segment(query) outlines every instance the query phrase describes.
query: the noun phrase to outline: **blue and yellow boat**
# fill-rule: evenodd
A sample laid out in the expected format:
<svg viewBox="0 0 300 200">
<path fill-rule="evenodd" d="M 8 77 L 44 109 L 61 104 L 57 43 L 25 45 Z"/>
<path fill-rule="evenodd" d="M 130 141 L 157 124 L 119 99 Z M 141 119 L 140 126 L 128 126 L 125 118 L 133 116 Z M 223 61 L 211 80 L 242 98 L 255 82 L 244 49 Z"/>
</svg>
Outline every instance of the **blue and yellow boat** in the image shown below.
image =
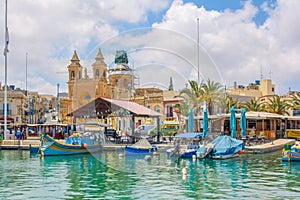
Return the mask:
<svg viewBox="0 0 300 200">
<path fill-rule="evenodd" d="M 300 160 L 300 143 L 299 141 L 295 141 L 297 142 L 292 146 L 289 144 L 285 144 L 283 149 L 282 152 L 282 161 L 285 162 L 299 162 Z"/>
<path fill-rule="evenodd" d="M 41 137 L 41 141 L 40 152 L 42 156 L 47 156 L 68 155 L 83 154 L 87 153 L 91 153 L 99 151 L 103 145 L 105 140 L 103 127 L 107 127 L 108 125 L 96 122 L 89 122 L 81 126 L 82 133 L 75 132 L 69 137 L 64 140 L 57 140 L 50 136 L 45 134 Z"/>
<path fill-rule="evenodd" d="M 101 145 L 99 142 L 90 139 L 90 137 L 79 136 L 75 136 L 68 138 L 67 139 L 63 141 L 57 140 L 53 138 L 48 135 L 44 135 L 42 138 L 42 144 L 40 148 L 40 152 L 42 156 L 48 156 L 67 155 L 82 154 L 95 152 L 100 151 Z"/>
</svg>

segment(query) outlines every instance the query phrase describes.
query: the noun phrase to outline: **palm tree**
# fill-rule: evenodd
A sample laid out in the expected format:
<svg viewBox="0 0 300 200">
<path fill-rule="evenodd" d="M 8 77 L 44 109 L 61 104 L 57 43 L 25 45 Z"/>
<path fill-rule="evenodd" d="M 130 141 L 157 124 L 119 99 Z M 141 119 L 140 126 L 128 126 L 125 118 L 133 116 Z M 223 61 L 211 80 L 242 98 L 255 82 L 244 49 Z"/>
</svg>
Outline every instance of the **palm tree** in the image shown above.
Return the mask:
<svg viewBox="0 0 300 200">
<path fill-rule="evenodd" d="M 221 107 L 222 112 L 225 113 L 229 113 L 231 107 L 234 106 L 236 108 L 240 107 L 239 106 L 239 102 L 238 99 L 234 99 L 233 97 L 229 96 L 223 97 L 225 96 L 220 96 L 219 99 L 216 104 L 220 109 Z"/>
<path fill-rule="evenodd" d="M 185 102 L 181 102 L 177 104 L 173 107 L 178 108 L 179 112 L 179 114 L 183 115 L 184 116 L 188 116 L 189 110 L 189 105 Z"/>
<path fill-rule="evenodd" d="M 216 104 L 219 99 L 221 96 L 223 89 L 222 85 L 218 82 L 211 81 L 209 78 L 205 84 L 204 83 L 201 89 L 202 93 L 202 97 L 201 99 L 202 101 L 206 101 L 208 110 L 210 114 L 213 114 L 214 104 Z"/>
<path fill-rule="evenodd" d="M 299 93 L 295 93 L 297 94 L 292 95 L 292 100 L 293 98 L 291 108 L 295 109 L 300 110 L 300 94 Z"/>
<path fill-rule="evenodd" d="M 184 108 L 189 107 L 187 108 L 192 108 L 197 114 L 200 110 L 200 106 L 199 106 L 202 102 L 201 95 L 202 97 L 202 93 L 201 89 L 203 84 L 201 82 L 199 86 L 196 81 L 192 80 L 189 80 L 189 82 L 190 88 L 186 88 L 180 91 L 179 95 L 174 97 L 180 97 L 184 99 L 184 105 L 183 103 L 180 107 Z"/>
<path fill-rule="evenodd" d="M 263 111 L 263 107 L 262 105 L 257 99 L 253 98 L 252 99 L 244 104 L 243 104 L 240 106 L 244 108 L 248 111 L 259 111 L 257 112 Z"/>
<path fill-rule="evenodd" d="M 269 102 L 264 103 L 266 111 L 272 113 L 274 113 L 282 115 L 289 115 L 289 113 L 287 111 L 289 107 L 289 106 L 286 100 L 284 100 L 279 96 L 277 95 L 269 99 Z"/>
</svg>

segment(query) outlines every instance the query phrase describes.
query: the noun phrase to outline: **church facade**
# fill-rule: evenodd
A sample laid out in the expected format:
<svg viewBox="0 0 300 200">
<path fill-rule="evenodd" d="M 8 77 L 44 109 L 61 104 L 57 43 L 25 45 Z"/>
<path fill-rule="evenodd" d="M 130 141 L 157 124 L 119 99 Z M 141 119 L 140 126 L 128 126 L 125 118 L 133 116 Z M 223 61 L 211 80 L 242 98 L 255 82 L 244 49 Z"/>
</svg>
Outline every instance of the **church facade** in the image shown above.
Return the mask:
<svg viewBox="0 0 300 200">
<path fill-rule="evenodd" d="M 68 109 L 69 113 L 72 112 L 94 100 L 95 98 L 99 97 L 103 97 L 121 99 L 130 99 L 130 95 L 134 88 L 133 80 L 133 76 L 132 69 L 128 66 L 128 62 L 127 55 L 125 51 L 116 51 L 115 66 L 110 69 L 108 69 L 101 51 L 100 48 L 95 58 L 95 62 L 91 65 L 92 69 L 92 78 L 87 73 L 87 68 L 85 68 L 80 64 L 80 60 L 75 50 L 71 59 L 71 63 L 68 67 L 68 92 L 69 100 Z"/>
</svg>

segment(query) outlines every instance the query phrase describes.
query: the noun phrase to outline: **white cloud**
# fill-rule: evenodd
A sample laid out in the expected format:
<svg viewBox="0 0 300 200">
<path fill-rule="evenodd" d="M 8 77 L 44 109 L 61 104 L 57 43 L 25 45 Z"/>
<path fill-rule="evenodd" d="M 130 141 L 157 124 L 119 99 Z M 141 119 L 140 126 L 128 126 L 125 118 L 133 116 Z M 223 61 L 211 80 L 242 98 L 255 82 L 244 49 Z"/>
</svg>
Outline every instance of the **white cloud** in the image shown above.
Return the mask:
<svg viewBox="0 0 300 200">
<path fill-rule="evenodd" d="M 177 31 L 196 39 L 197 37 L 196 18 L 200 18 L 200 41 L 217 65 L 221 73 L 226 84 L 232 85 L 233 81 L 237 81 L 242 84 L 247 84 L 255 80 L 260 78 L 261 67 L 265 78 L 269 78 L 268 74 L 271 69 L 273 82 L 277 85 L 277 92 L 281 93 L 287 92 L 289 85 L 295 90 L 300 90 L 297 76 L 300 72 L 299 66 L 300 60 L 300 41 L 299 37 L 300 31 L 300 23 L 297 22 L 300 17 L 300 2 L 296 0 L 287 1 L 279 0 L 274 10 L 270 9 L 266 9 L 266 5 L 263 5 L 265 11 L 268 11 L 270 16 L 262 26 L 257 26 L 253 21 L 258 9 L 249 2 L 246 2 L 243 8 L 235 11 L 227 10 L 223 12 L 212 11 L 208 11 L 204 8 L 198 8 L 193 4 L 183 4 L 182 1 L 175 1 L 167 12 L 162 22 L 154 24 L 154 27 L 164 28 Z"/>
<path fill-rule="evenodd" d="M 263 10 L 269 13 L 269 17 L 263 25 L 258 26 L 252 21 L 258 10 L 250 1 L 246 2 L 243 8 L 235 11 L 229 10 L 222 12 L 207 10 L 203 7 L 199 8 L 192 3 L 184 3 L 180 1 L 174 1 L 163 17 L 161 21 L 153 24 L 152 29 L 131 30 L 127 33 L 117 34 L 128 24 L 141 24 L 148 21 L 151 13 L 159 12 L 169 7 L 169 1 L 135 0 L 125 2 L 120 0 L 104 1 L 90 1 L 68 0 L 61 1 L 55 0 L 21 0 L 8 2 L 8 22 L 10 33 L 8 83 L 25 88 L 25 55 L 28 51 L 28 82 L 29 89 L 56 94 L 56 84 L 60 83 L 63 91 L 67 91 L 67 76 L 56 72 L 66 71 L 74 50 L 76 49 L 84 67 L 90 67 L 96 54 L 96 50 L 100 46 L 108 64 L 112 63 L 116 49 L 124 49 L 129 51 L 129 56 L 133 59 L 137 70 L 141 75 L 141 85 L 149 85 L 156 82 L 167 87 L 169 82 L 169 75 L 174 74 L 173 81 L 176 88 L 183 88 L 185 80 L 197 78 L 197 17 L 200 21 L 200 66 L 202 78 L 209 78 L 223 81 L 228 85 L 232 85 L 234 80 L 241 84 L 247 84 L 260 78 L 261 67 L 265 77 L 269 77 L 268 72 L 272 70 L 272 79 L 280 93 L 287 92 L 289 85 L 294 90 L 300 90 L 298 80 L 300 57 L 300 41 L 299 37 L 300 29 L 299 18 L 300 1 L 294 0 L 279 0 L 273 9 L 268 8 L 267 4 L 262 5 Z M 161 74 L 154 70 L 151 75 L 151 67 L 162 69 Z M 0 71 L 0 81 L 4 80 L 3 67 Z M 4 27 L 3 20 L 0 20 L 0 26 Z M 4 39 L 4 34 L 2 30 L 0 37 Z M 0 62 L 4 63 L 2 55 Z M 214 63 L 218 66 L 217 70 Z M 178 77 L 179 81 L 174 77 Z"/>
<path fill-rule="evenodd" d="M 8 1 L 8 23 L 10 38 L 8 61 L 8 84 L 14 84 L 18 87 L 25 87 L 25 56 L 28 51 L 28 82 L 32 80 L 42 80 L 40 84 L 28 83 L 29 90 L 45 91 L 54 94 L 56 93 L 56 84 L 60 83 L 63 91 L 67 91 L 66 76 L 55 72 L 66 71 L 73 52 L 76 49 L 81 59 L 85 59 L 85 54 L 89 53 L 90 49 L 111 37 L 118 34 L 119 30 L 112 24 L 121 22 L 126 24 L 135 23 L 146 20 L 149 12 L 158 12 L 168 6 L 168 1 L 150 1 L 152 0 L 122 2 L 118 0 L 107 1 L 103 0 L 84 1 L 76 0 L 66 0 L 62 1 L 56 0 L 21 0 L 17 1 Z M 0 80 L 4 83 L 4 68 L 0 70 Z M 4 27 L 4 20 L 0 20 L 0 26 Z M 4 32 L 1 32 L 0 37 L 4 39 Z M 1 1 L 0 5 L 3 9 L 5 4 Z M 4 63 L 3 57 L 1 57 L 0 62 Z M 0 48 L 4 48 L 1 44 Z"/>
</svg>

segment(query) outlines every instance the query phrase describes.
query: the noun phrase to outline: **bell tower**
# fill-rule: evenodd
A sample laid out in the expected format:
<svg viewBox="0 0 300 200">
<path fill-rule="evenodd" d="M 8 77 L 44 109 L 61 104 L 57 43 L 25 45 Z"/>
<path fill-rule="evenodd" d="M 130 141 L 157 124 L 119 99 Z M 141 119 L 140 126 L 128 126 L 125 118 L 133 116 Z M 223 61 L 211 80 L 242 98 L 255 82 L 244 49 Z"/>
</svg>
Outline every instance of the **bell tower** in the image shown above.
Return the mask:
<svg viewBox="0 0 300 200">
<path fill-rule="evenodd" d="M 95 59 L 95 61 L 92 65 L 93 69 L 93 79 L 102 81 L 107 82 L 107 66 L 105 62 L 104 63 L 104 58 L 100 49 L 99 47 L 98 53 Z"/>
<path fill-rule="evenodd" d="M 75 50 L 71 60 L 71 64 L 66 68 L 68 68 L 68 72 L 69 78 L 67 83 L 68 85 L 68 90 L 69 98 L 72 102 L 73 100 L 74 94 L 74 90 L 75 84 L 77 81 L 82 79 L 82 67 L 80 63 L 80 61 L 76 52 L 76 50 Z M 69 109 L 72 110 L 72 108 Z"/>
</svg>

